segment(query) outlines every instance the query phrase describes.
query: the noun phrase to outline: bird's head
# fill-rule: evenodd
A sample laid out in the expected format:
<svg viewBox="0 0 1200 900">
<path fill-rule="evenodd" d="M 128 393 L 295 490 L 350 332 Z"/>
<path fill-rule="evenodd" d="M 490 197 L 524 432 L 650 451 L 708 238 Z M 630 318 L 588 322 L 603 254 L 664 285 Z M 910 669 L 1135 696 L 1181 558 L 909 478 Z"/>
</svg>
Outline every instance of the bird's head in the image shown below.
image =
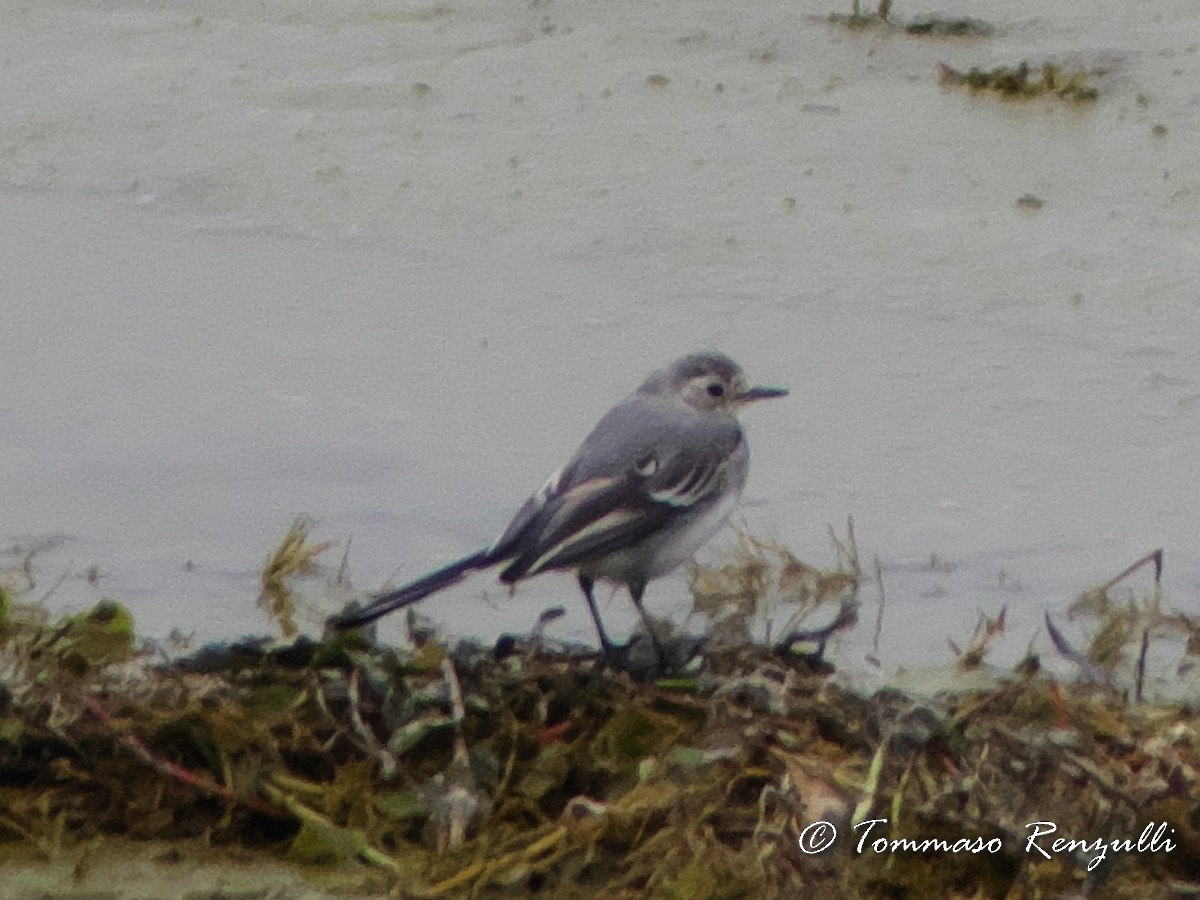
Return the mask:
<svg viewBox="0 0 1200 900">
<path fill-rule="evenodd" d="M 789 390 L 779 387 L 751 386 L 740 366 L 723 354 L 713 351 L 706 351 L 681 357 L 665 368 L 651 375 L 639 390 L 644 394 L 674 394 L 693 407 L 701 411 L 721 410 L 735 415 L 744 404 L 758 400 L 786 396 Z"/>
</svg>

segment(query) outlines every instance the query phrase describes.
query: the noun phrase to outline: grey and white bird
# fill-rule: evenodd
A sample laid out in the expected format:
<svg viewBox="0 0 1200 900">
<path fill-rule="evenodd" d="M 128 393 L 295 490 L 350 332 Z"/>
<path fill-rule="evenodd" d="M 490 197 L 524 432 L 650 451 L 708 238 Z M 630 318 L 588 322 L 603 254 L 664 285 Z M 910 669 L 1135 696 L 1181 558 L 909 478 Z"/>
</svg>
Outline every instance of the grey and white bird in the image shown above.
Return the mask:
<svg viewBox="0 0 1200 900">
<path fill-rule="evenodd" d="M 508 585 L 549 570 L 574 570 L 596 627 L 604 658 L 610 658 L 614 647 L 603 626 L 594 596 L 594 583 L 599 579 L 626 586 L 662 661 L 662 650 L 646 617 L 642 599 L 647 583 L 684 563 L 726 523 L 737 504 L 747 480 L 749 453 L 745 436 L 736 416 L 745 403 L 787 395 L 785 388 L 750 386 L 740 366 L 719 352 L 687 354 L 652 375 L 602 417 L 571 458 L 528 499 L 493 544 L 374 599 L 362 609 L 349 609 L 328 620 L 333 629 L 357 628 L 455 583 L 474 570 L 500 565 L 499 580 Z"/>
</svg>

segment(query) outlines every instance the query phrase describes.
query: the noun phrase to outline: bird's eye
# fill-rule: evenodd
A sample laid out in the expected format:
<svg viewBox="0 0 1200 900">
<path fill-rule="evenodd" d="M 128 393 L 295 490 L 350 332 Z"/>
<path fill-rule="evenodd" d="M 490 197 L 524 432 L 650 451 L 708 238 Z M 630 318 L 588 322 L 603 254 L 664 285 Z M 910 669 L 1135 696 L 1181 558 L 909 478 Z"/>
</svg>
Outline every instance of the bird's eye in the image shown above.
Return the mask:
<svg viewBox="0 0 1200 900">
<path fill-rule="evenodd" d="M 719 384 L 710 384 L 707 388 L 707 392 L 711 397 L 718 398 L 722 397 L 724 393 L 724 387 Z"/>
</svg>

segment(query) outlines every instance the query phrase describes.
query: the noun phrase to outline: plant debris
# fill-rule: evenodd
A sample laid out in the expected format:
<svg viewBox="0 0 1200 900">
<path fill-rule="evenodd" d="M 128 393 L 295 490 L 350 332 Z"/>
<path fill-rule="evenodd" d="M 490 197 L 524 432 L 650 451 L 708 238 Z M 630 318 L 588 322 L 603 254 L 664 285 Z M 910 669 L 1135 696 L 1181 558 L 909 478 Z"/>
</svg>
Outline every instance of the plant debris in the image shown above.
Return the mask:
<svg viewBox="0 0 1200 900">
<path fill-rule="evenodd" d="M 893 19 L 891 15 L 892 0 L 880 0 L 874 12 L 864 12 L 860 0 L 852 0 L 851 14 L 831 13 L 826 17 L 827 22 L 853 30 L 864 30 L 870 28 L 880 28 L 916 36 L 967 38 L 991 36 L 995 30 L 988 22 L 971 17 L 944 16 L 937 14 L 922 14 L 905 23 Z"/>
<path fill-rule="evenodd" d="M 997 94 L 1006 99 L 1029 99 L 1050 96 L 1076 103 L 1094 102 L 1099 96 L 1098 90 L 1086 83 L 1092 73 L 1084 70 L 1065 72 L 1057 64 L 1045 63 L 1037 71 L 1025 61 L 1014 67 L 1002 66 L 988 70 L 972 68 L 965 73 L 945 63 L 938 63 L 939 83 L 949 86 L 966 86 L 972 93 L 987 92 Z"/>
<path fill-rule="evenodd" d="M 298 517 L 285 535 L 279 546 L 266 562 L 260 576 L 261 586 L 259 606 L 275 620 L 285 638 L 295 637 L 299 632 L 294 619 L 294 600 L 287 580 L 295 576 L 312 574 L 316 569 L 316 557 L 331 547 L 333 543 L 312 544 L 308 542 L 308 535 L 311 524 L 305 517 Z"/>
<path fill-rule="evenodd" d="M 1051 622 L 1053 646 L 1103 676 L 1061 682 L 1029 655 L 1015 670 L 922 699 L 888 687 L 869 694 L 841 685 L 817 654 L 797 652 L 795 635 L 822 635 L 818 649 L 855 619 L 860 572 L 851 529 L 834 572 L 808 567 L 783 547 L 747 538 L 731 563 L 693 574 L 695 609 L 713 622 L 713 632 L 679 673 L 642 684 L 623 671 L 600 671 L 576 649 L 512 638 L 500 649 L 426 635 L 414 646 L 380 646 L 364 630 L 279 645 L 252 640 L 170 658 L 135 641 L 130 614 L 114 601 L 54 622 L 10 588 L 0 598 L 0 850 L 7 858 L 71 864 L 78 885 L 141 842 L 162 860 L 198 853 L 267 853 L 333 892 L 401 897 L 469 897 L 539 893 L 553 897 L 1059 896 L 1103 890 L 1105 896 L 1166 897 L 1200 885 L 1200 718 L 1191 706 L 1137 703 L 1118 683 L 1131 668 L 1144 668 L 1148 640 L 1183 636 L 1189 658 L 1200 652 L 1200 626 L 1181 614 L 1162 613 L 1157 584 L 1151 598 L 1120 597 L 1134 568 L 1082 596 L 1074 611 L 1101 623 L 1086 653 L 1075 652 Z M 989 644 L 1004 637 L 1002 613 L 982 620 L 957 666 L 980 675 Z M 289 532 L 287 559 L 313 559 L 305 537 Z M 280 585 L 303 566 L 275 564 L 269 565 Z M 954 841 L 987 849 L 950 853 Z M 1053 838 L 1078 839 L 1067 849 L 1054 849 Z M 1141 562 L 1161 572 L 1161 553 Z"/>
<path fill-rule="evenodd" d="M 925 14 L 912 19 L 903 27 L 908 34 L 938 37 L 984 37 L 991 36 L 995 30 L 992 25 L 982 20 L 971 17 L 948 17 L 932 14 Z"/>
</svg>

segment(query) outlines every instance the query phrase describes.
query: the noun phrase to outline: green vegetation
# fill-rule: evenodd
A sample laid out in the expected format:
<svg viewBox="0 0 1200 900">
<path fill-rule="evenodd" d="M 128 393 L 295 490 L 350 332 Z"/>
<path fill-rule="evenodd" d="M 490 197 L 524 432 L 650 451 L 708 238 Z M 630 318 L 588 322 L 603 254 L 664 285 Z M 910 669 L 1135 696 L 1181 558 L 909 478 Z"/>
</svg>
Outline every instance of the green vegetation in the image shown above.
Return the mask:
<svg viewBox="0 0 1200 900">
<path fill-rule="evenodd" d="M 855 620 L 861 576 L 852 535 L 837 547 L 836 571 L 809 567 L 784 548 L 747 539 L 741 552 L 723 566 L 695 571 L 692 595 L 715 626 L 697 654 L 669 679 L 641 683 L 623 671 L 599 671 L 586 653 L 529 635 L 493 648 L 424 639 L 410 646 L 380 646 L 365 631 L 277 644 L 258 639 L 167 655 L 137 643 L 128 612 L 113 602 L 55 622 L 10 589 L 0 630 L 0 854 L 25 866 L 66 866 L 76 885 L 143 846 L 171 876 L 179 860 L 225 853 L 230 865 L 266 853 L 326 892 L 424 898 L 542 894 L 555 897 L 1062 896 L 1077 890 L 1091 857 L 1063 852 L 1048 859 L 1026 853 L 1027 823 L 1053 821 L 1067 837 L 1136 840 L 1147 823 L 1169 823 L 1174 852 L 1113 852 L 1099 865 L 1110 895 L 1157 896 L 1196 882 L 1200 845 L 1200 719 L 1190 707 L 1139 703 L 1148 642 L 1169 636 L 1186 640 L 1185 664 L 1200 651 L 1195 622 L 1159 611 L 1160 553 L 1083 595 L 1073 612 L 1094 617 L 1096 634 L 1088 653 L 1075 652 L 1050 622 L 1055 647 L 1081 674 L 1068 683 L 1046 675 L 1033 655 L 1009 673 L 986 670 L 988 650 L 1004 630 L 1004 614 L 984 619 L 934 697 L 910 696 L 890 687 L 866 694 L 839 684 L 827 663 L 796 648 L 823 643 Z M 994 853 L 856 851 L 852 824 L 878 818 L 870 839 L 996 840 Z M 274 596 L 319 553 L 298 525 L 267 566 Z M 751 621 L 787 609 L 791 617 L 772 647 L 749 641 Z M 819 821 L 833 824 L 841 836 L 825 853 L 801 853 L 800 842 Z M 1154 596 L 1137 599 L 1122 583 L 1154 562 Z M 805 632 L 804 617 L 825 607 L 836 625 Z M 689 640 L 663 626 L 668 643 Z"/>
</svg>

